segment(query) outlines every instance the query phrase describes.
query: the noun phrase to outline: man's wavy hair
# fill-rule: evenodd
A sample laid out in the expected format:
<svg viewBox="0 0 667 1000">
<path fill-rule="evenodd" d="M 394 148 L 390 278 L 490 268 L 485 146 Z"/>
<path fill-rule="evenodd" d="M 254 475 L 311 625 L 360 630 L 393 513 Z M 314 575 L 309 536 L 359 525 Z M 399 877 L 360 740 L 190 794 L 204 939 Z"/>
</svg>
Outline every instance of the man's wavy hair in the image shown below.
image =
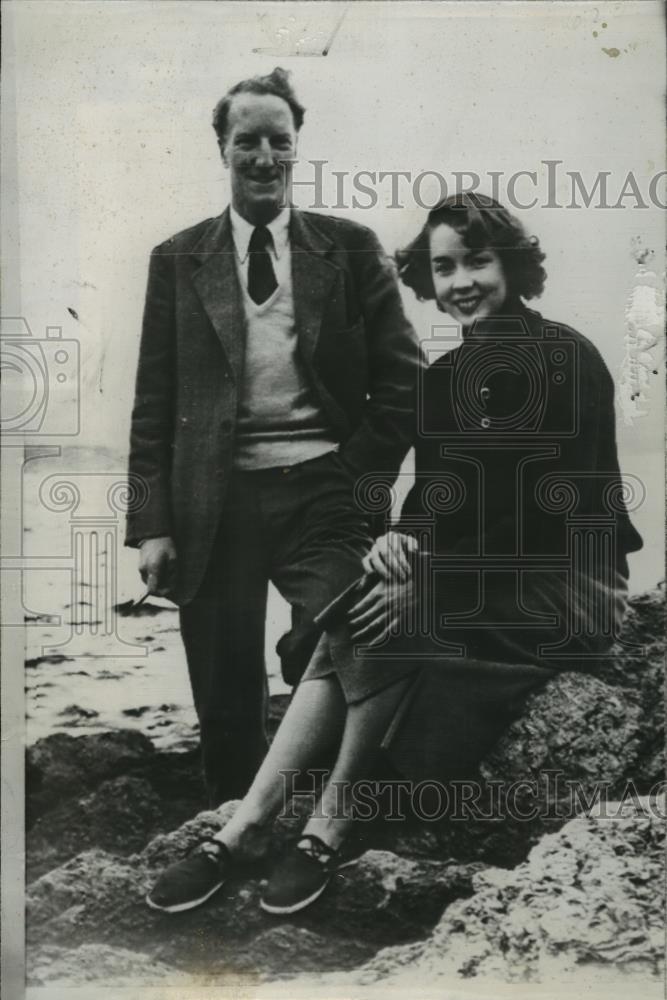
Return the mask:
<svg viewBox="0 0 667 1000">
<path fill-rule="evenodd" d="M 430 230 L 441 224 L 446 224 L 460 234 L 466 246 L 472 250 L 491 248 L 498 253 L 504 272 L 510 299 L 530 299 L 542 293 L 547 273 L 541 265 L 545 258 L 536 236 L 528 237 L 522 223 L 491 197 L 473 192 L 464 192 L 446 197 L 429 211 L 426 222 L 415 240 L 395 255 L 399 277 L 406 286 L 412 288 L 419 300 L 436 299 L 432 278 L 429 239 Z"/>
<path fill-rule="evenodd" d="M 237 94 L 246 93 L 262 95 L 271 95 L 279 97 L 286 101 L 292 112 L 295 128 L 298 133 L 303 123 L 305 114 L 305 109 L 298 100 L 289 80 L 289 72 L 277 66 L 269 75 L 257 76 L 241 81 L 231 88 L 221 99 L 214 108 L 212 123 L 220 145 L 224 145 L 228 126 L 228 116 L 232 100 Z"/>
</svg>

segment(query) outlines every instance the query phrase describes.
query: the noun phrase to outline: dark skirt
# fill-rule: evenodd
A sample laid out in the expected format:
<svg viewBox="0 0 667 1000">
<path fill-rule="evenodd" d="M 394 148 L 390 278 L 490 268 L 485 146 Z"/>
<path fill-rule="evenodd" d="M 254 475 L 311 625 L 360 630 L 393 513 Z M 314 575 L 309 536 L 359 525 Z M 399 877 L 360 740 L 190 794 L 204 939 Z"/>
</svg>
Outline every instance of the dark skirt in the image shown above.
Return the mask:
<svg viewBox="0 0 667 1000">
<path fill-rule="evenodd" d="M 331 624 L 320 640 L 301 683 L 336 674 L 348 705 L 366 699 L 400 680 L 410 680 L 381 742 L 394 767 L 409 780 L 446 780 L 471 773 L 514 718 L 520 714 L 527 696 L 563 670 L 592 670 L 609 649 L 619 631 L 626 608 L 626 579 L 617 573 L 613 586 L 590 579 L 567 586 L 552 574 L 531 574 L 531 586 L 521 593 L 519 603 L 529 620 L 516 621 L 516 594 L 510 594 L 506 586 L 486 591 L 484 603 L 485 621 L 462 622 L 460 614 L 428 636 L 395 635 L 383 648 L 365 652 L 353 646 L 344 617 Z M 451 608 L 451 602 L 437 605 Z"/>
</svg>

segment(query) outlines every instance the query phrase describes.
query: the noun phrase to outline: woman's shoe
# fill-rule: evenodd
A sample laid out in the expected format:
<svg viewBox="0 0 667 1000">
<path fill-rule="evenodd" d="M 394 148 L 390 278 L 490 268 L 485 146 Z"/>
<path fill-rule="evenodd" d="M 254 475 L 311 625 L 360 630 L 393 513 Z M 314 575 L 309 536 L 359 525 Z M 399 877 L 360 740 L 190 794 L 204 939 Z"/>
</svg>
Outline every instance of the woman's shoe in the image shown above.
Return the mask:
<svg viewBox="0 0 667 1000">
<path fill-rule="evenodd" d="M 261 909 L 273 914 L 291 914 L 303 909 L 315 901 L 324 891 L 334 873 L 342 867 L 346 866 L 356 859 L 343 859 L 339 851 L 335 851 L 314 835 L 306 834 L 292 847 L 273 873 L 260 901 Z"/>
<path fill-rule="evenodd" d="M 146 897 L 146 902 L 151 908 L 170 913 L 186 911 L 202 904 L 218 891 L 231 873 L 234 866 L 231 854 L 225 844 L 211 837 L 202 839 L 196 847 L 190 851 L 184 859 L 169 866 L 162 874 L 154 887 Z"/>
</svg>

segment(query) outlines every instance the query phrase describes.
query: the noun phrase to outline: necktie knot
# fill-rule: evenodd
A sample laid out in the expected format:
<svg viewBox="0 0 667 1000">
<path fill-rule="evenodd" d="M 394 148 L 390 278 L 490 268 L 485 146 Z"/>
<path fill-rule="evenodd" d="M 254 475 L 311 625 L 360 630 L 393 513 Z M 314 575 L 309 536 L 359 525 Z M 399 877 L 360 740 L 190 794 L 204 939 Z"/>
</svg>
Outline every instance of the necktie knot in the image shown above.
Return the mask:
<svg viewBox="0 0 667 1000">
<path fill-rule="evenodd" d="M 249 244 L 249 253 L 253 253 L 265 251 L 272 246 L 273 242 L 270 230 L 266 227 L 262 226 L 258 226 L 253 230 Z"/>
</svg>

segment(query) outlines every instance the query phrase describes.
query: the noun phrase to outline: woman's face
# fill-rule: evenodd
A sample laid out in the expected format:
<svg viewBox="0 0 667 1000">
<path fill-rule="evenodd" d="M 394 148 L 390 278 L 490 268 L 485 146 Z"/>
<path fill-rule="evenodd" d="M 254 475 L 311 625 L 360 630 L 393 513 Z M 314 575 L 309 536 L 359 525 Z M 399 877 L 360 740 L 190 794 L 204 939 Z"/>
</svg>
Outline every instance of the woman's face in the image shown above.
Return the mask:
<svg viewBox="0 0 667 1000">
<path fill-rule="evenodd" d="M 470 249 L 464 244 L 462 236 L 450 226 L 443 223 L 430 230 L 430 259 L 434 289 L 438 305 L 466 329 L 475 322 L 499 312 L 507 296 L 507 284 L 499 255 L 492 248 Z"/>
</svg>

